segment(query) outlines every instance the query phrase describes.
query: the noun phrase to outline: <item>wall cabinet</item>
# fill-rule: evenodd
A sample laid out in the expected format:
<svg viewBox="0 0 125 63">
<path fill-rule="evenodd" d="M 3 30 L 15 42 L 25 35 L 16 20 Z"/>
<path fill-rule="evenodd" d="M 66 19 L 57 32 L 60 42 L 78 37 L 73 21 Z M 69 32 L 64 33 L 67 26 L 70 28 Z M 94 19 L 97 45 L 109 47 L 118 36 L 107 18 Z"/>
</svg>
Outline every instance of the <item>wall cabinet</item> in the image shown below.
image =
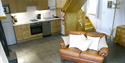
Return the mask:
<svg viewBox="0 0 125 63">
<path fill-rule="evenodd" d="M 8 1 L 7 5 L 8 3 L 10 8 L 11 13 L 22 12 L 26 11 L 26 1 L 24 0 L 8 0 Z"/>
<path fill-rule="evenodd" d="M 55 20 L 51 22 L 51 34 L 59 34 L 61 31 L 61 21 L 59 20 Z"/>
<path fill-rule="evenodd" d="M 48 9 L 48 0 L 4 0 L 3 2 L 4 6 L 5 4 L 9 4 L 10 9 L 11 13 L 24 12 L 26 11 L 27 6 L 37 6 L 35 7 L 39 10 L 44 10 Z"/>
<path fill-rule="evenodd" d="M 37 5 L 36 5 L 38 10 L 44 10 L 48 9 L 48 0 L 37 0 Z"/>
<path fill-rule="evenodd" d="M 16 37 L 17 41 L 24 40 L 30 38 L 31 34 L 30 30 L 30 26 L 31 25 L 28 24 L 24 25 L 14 26 L 15 32 Z"/>
</svg>

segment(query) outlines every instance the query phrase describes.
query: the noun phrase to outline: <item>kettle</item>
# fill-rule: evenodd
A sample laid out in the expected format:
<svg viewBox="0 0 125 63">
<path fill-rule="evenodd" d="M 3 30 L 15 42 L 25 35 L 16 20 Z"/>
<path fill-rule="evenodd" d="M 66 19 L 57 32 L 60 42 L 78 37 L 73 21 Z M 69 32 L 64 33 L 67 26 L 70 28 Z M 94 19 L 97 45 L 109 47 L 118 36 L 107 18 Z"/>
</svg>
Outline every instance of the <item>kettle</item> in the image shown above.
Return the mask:
<svg viewBox="0 0 125 63">
<path fill-rule="evenodd" d="M 41 14 L 37 14 L 37 19 L 41 19 Z"/>
</svg>

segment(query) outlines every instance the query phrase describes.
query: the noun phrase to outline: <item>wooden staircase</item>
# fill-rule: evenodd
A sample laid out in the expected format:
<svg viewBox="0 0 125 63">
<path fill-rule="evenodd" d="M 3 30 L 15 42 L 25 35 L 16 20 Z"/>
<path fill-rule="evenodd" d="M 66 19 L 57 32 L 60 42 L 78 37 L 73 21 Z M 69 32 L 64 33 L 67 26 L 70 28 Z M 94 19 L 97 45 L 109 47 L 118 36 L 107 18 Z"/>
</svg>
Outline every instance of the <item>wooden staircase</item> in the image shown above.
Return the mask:
<svg viewBox="0 0 125 63">
<path fill-rule="evenodd" d="M 95 32 L 96 30 L 93 25 L 89 18 L 86 16 L 85 25 L 85 31 L 91 32 Z"/>
<path fill-rule="evenodd" d="M 79 13 L 80 18 L 79 19 L 78 25 L 82 25 L 79 27 L 78 26 L 78 30 L 80 28 L 82 28 L 80 29 L 88 32 L 92 32 L 96 31 L 93 25 L 88 17 L 86 16 L 85 15 L 84 11 L 80 10 Z"/>
<path fill-rule="evenodd" d="M 84 10 L 83 12 L 81 8 L 82 6 L 86 1 L 87 0 L 67 0 L 63 8 L 62 7 L 62 11 L 65 13 L 64 20 L 65 25 L 64 23 L 65 27 L 65 32 L 67 35 L 69 31 L 83 31 L 92 32 L 96 31 L 93 25 L 88 17 L 86 16 L 85 15 Z"/>
</svg>

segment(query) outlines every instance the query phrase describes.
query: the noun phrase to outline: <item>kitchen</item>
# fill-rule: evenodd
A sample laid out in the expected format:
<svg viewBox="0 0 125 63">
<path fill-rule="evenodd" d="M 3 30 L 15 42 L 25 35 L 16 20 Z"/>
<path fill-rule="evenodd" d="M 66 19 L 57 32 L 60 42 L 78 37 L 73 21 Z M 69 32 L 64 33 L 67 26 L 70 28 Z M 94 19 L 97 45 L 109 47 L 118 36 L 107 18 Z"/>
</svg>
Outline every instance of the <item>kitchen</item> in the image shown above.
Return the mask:
<svg viewBox="0 0 125 63">
<path fill-rule="evenodd" d="M 21 43 L 26 41 L 28 40 L 32 40 L 37 38 L 41 38 L 46 36 L 54 35 L 55 34 L 59 34 L 61 29 L 61 24 L 60 19 L 56 14 L 56 7 L 55 0 L 51 1 L 47 0 L 43 1 L 45 0 L 40 1 L 38 0 L 39 1 L 33 0 L 32 1 L 30 0 L 25 2 L 25 3 L 20 0 L 19 1 L 15 0 L 12 2 L 11 0 L 7 1 L 9 2 L 3 1 L 3 5 L 10 7 L 8 9 L 9 12 L 7 13 L 6 12 L 7 19 L 3 20 L 2 21 L 3 28 L 5 32 L 5 35 L 7 39 L 7 43 L 8 45 L 12 45 L 17 43 Z M 37 3 L 41 2 L 44 1 L 44 4 L 39 4 Z M 18 7 L 13 7 L 16 6 L 13 4 L 18 4 L 17 6 Z M 15 8 L 20 7 L 19 9 L 13 9 Z M 20 3 L 24 3 L 23 5 Z M 9 6 L 7 5 L 5 4 L 9 4 Z M 43 5 L 45 6 L 42 6 Z M 10 12 L 11 11 L 11 14 Z"/>
<path fill-rule="evenodd" d="M 16 56 L 17 54 L 8 47 L 8 45 L 11 46 L 19 44 L 25 44 L 27 42 L 31 43 L 30 42 L 30 41 L 39 39 L 39 37 L 42 41 L 42 38 L 47 37 L 53 35 L 59 35 L 61 32 L 61 23 L 60 14 L 56 10 L 57 8 L 56 4 L 56 0 L 1 0 L 0 1 L 2 1 L 2 6 L 0 6 L 4 8 L 4 18 L 3 16 L 0 23 L 3 29 L 4 39 L 6 39 L 2 42 L 0 43 L 2 43 L 6 42 L 5 43 L 7 44 L 3 45 L 0 44 L 0 46 L 3 46 L 3 49 L 5 53 L 3 56 L 7 56 L 7 58 L 4 58 L 10 62 L 11 60 L 15 62 L 17 62 L 17 56 Z M 60 7 L 59 5 L 58 7 Z M 12 55 L 12 59 L 11 57 Z M 3 10 L 2 11 L 3 13 Z"/>
</svg>

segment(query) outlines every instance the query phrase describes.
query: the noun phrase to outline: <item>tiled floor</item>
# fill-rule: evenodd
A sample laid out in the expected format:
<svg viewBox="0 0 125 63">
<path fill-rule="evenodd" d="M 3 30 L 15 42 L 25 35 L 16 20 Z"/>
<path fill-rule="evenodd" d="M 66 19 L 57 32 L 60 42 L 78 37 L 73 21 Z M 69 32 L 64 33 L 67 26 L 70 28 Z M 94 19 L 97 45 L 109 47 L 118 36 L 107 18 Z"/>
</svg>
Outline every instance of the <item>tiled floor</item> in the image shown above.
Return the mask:
<svg viewBox="0 0 125 63">
<path fill-rule="evenodd" d="M 25 43 L 19 44 L 12 46 L 10 46 L 11 49 L 15 51 L 16 51 L 17 56 L 18 60 L 18 63 L 62 63 L 59 55 L 59 42 L 61 39 L 61 37 L 59 36 L 50 36 L 52 37 L 47 37 L 42 39 L 32 40 L 34 41 L 29 41 Z M 113 43 L 112 41 L 108 41 L 108 43 L 110 50 L 109 54 L 105 60 L 104 63 L 125 63 L 125 48 Z M 68 61 L 64 62 L 65 63 L 73 63 L 71 62 L 66 62 Z"/>
</svg>

